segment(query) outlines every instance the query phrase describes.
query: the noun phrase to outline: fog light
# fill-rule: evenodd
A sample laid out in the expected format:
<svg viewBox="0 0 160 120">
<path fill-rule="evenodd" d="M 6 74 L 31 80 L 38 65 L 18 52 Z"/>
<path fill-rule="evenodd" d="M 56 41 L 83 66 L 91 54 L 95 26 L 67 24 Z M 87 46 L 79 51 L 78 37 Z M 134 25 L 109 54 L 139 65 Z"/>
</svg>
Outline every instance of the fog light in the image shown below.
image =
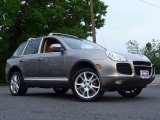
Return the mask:
<svg viewBox="0 0 160 120">
<path fill-rule="evenodd" d="M 118 80 L 116 81 L 115 82 L 116 85 L 121 85 L 123 81 L 124 80 Z"/>
</svg>

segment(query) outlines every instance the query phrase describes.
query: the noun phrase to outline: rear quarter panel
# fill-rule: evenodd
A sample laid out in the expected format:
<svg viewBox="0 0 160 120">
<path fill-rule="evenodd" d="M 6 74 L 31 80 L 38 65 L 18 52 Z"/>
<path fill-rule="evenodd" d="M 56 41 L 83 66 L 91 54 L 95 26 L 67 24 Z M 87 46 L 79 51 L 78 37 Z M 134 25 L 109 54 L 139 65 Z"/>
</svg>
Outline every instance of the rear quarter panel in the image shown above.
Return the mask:
<svg viewBox="0 0 160 120">
<path fill-rule="evenodd" d="M 9 58 L 6 62 L 5 75 L 7 83 L 8 81 L 8 79 L 10 71 L 13 67 L 18 67 L 21 71 L 22 72 L 23 72 L 21 68 L 20 66 L 19 68 L 19 63 L 20 57 L 13 57 Z"/>
</svg>

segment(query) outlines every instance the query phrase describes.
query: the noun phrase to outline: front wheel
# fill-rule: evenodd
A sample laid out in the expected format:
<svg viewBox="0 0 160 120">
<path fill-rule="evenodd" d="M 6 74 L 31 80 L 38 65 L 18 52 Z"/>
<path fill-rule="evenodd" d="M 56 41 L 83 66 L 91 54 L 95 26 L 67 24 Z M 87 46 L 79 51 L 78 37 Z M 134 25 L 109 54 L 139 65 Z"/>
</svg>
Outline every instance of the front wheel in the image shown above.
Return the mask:
<svg viewBox="0 0 160 120">
<path fill-rule="evenodd" d="M 119 94 L 124 97 L 135 97 L 141 93 L 142 89 L 143 88 L 133 88 L 135 89 L 131 89 L 125 90 L 126 89 L 120 90 L 118 92 Z"/>
<path fill-rule="evenodd" d="M 20 96 L 25 95 L 27 91 L 27 87 L 25 87 L 23 79 L 23 77 L 20 72 L 16 71 L 14 71 L 14 73 L 13 71 L 9 77 L 10 84 L 9 85 L 10 91 L 12 95 L 16 96 Z"/>
<path fill-rule="evenodd" d="M 75 95 L 80 99 L 84 101 L 93 101 L 99 97 L 103 95 L 104 92 L 101 89 L 101 83 L 98 75 L 96 71 L 90 68 L 83 68 L 85 69 L 81 69 L 76 72 L 72 79 L 72 90 L 74 94 Z"/>
</svg>

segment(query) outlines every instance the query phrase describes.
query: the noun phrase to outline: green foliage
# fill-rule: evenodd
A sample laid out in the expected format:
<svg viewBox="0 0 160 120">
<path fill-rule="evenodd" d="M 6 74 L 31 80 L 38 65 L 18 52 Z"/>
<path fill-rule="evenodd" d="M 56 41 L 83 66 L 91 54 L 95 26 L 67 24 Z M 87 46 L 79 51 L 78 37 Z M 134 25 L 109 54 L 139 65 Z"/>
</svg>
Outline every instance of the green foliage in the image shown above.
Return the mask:
<svg viewBox="0 0 160 120">
<path fill-rule="evenodd" d="M 152 42 L 153 43 L 147 43 L 144 49 L 144 55 L 146 55 L 152 62 L 155 66 L 156 68 L 156 73 L 160 73 L 160 41 L 157 40 L 157 41 L 153 39 Z"/>
<path fill-rule="evenodd" d="M 1 0 L 0 3 L 0 56 L 0 60 L 2 64 L 0 67 L 0 74 L 2 75 L 1 71 L 5 70 L 4 69 L 4 65 L 7 58 L 11 56 L 14 51 L 20 43 L 31 37 L 36 37 L 46 35 L 51 32 L 58 32 L 70 34 L 85 38 L 91 35 L 91 20 L 89 4 L 89 0 L 23 0 L 25 1 L 17 0 Z M 102 17 L 106 15 L 107 11 L 106 12 L 107 6 L 102 1 L 98 0 L 94 0 L 95 16 L 96 28 L 98 29 L 103 26 L 105 21 Z"/>
</svg>

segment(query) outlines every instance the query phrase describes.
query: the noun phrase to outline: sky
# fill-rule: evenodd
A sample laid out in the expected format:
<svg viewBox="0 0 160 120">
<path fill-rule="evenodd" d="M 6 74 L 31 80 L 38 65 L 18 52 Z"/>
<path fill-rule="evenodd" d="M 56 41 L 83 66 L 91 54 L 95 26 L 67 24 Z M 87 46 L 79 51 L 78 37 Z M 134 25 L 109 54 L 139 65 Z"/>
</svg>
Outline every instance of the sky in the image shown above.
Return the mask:
<svg viewBox="0 0 160 120">
<path fill-rule="evenodd" d="M 97 43 L 110 50 L 120 52 L 127 52 L 126 45 L 125 43 L 130 40 L 137 40 L 138 43 L 141 48 L 145 46 L 145 44 L 152 41 L 152 39 L 160 40 L 160 4 L 160 0 L 101 0 L 105 2 L 105 4 L 109 6 L 107 10 L 108 13 L 106 14 L 105 19 L 105 26 L 98 30 L 96 30 L 97 34 Z M 148 2 L 155 5 L 159 7 L 156 7 L 143 2 L 143 1 Z"/>
</svg>

